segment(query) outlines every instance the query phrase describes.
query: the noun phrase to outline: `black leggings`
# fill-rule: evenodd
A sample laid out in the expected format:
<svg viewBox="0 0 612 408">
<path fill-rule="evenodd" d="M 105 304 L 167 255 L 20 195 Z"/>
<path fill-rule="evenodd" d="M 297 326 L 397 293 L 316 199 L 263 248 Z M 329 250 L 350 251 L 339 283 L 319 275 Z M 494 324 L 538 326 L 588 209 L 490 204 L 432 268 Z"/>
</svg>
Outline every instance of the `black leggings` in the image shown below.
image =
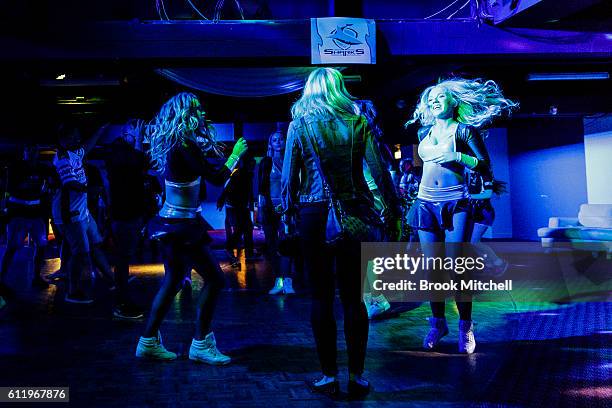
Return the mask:
<svg viewBox="0 0 612 408">
<path fill-rule="evenodd" d="M 344 329 L 350 373 L 361 375 L 363 371 L 367 344 L 369 325 L 365 306 L 362 300 L 360 261 L 360 242 L 344 243 L 331 250 L 325 243 L 326 205 L 312 205 L 302 208 L 298 225 L 306 270 L 310 278 L 312 294 L 311 321 L 323 375 L 334 376 L 338 373 L 337 362 L 336 323 L 333 310 L 335 295 L 335 286 L 333 270 L 335 259 L 336 273 L 344 315 Z"/>
<path fill-rule="evenodd" d="M 230 207 L 226 206 L 226 217 L 225 221 L 226 237 L 226 250 L 231 251 L 234 249 L 238 249 L 241 238 L 243 239 L 245 251 L 247 255 L 252 254 L 254 249 L 253 238 L 253 224 L 249 208 Z"/>
<path fill-rule="evenodd" d="M 193 244 L 187 244 L 182 241 L 168 239 L 162 243 L 165 273 L 161 287 L 155 297 L 143 337 L 152 337 L 156 336 L 162 322 L 175 296 L 182 286 L 182 282 L 186 273 L 190 273 L 192 267 L 203 277 L 204 283 L 197 302 L 197 313 L 194 338 L 201 341 L 210 331 L 210 325 L 219 294 L 225 285 L 225 280 L 223 272 L 209 246 L 205 243 Z"/>
<path fill-rule="evenodd" d="M 293 259 L 279 254 L 279 228 L 281 228 L 280 216 L 274 213 L 274 209 L 265 210 L 266 211 L 262 225 L 265 237 L 267 256 L 271 263 L 273 274 L 275 278 L 293 278 L 292 263 Z"/>
</svg>

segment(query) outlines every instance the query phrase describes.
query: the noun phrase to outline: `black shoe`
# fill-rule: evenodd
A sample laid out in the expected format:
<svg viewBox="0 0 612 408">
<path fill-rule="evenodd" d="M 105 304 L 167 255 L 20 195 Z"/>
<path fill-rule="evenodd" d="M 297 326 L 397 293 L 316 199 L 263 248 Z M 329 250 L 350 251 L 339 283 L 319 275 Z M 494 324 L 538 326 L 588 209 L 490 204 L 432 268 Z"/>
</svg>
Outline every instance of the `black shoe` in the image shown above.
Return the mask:
<svg viewBox="0 0 612 408">
<path fill-rule="evenodd" d="M 44 289 L 49 287 L 49 283 L 43 279 L 40 275 L 36 275 L 33 279 L 32 282 L 32 286 L 38 288 Z"/>
<path fill-rule="evenodd" d="M 366 386 L 362 385 L 358 382 L 349 380 L 348 385 L 348 398 L 351 400 L 360 400 L 365 398 L 369 394 L 371 390 L 371 386 L 369 381 Z"/>
<path fill-rule="evenodd" d="M 67 293 L 65 297 L 65 301 L 69 303 L 80 304 L 89 304 L 93 303 L 93 299 L 92 299 L 86 295 L 81 291 L 75 291 L 75 292 L 71 294 Z"/>
<path fill-rule="evenodd" d="M 144 317 L 144 313 L 140 308 L 133 304 L 129 303 L 123 303 L 125 304 L 120 304 L 114 308 L 113 313 L 115 317 L 126 319 L 138 319 Z"/>
<path fill-rule="evenodd" d="M 332 382 L 321 385 L 314 385 L 320 380 L 314 379 L 316 380 L 311 380 L 306 382 L 310 390 L 315 393 L 321 394 L 334 399 L 339 396 L 340 392 L 339 382 L 336 380 Z"/>
</svg>

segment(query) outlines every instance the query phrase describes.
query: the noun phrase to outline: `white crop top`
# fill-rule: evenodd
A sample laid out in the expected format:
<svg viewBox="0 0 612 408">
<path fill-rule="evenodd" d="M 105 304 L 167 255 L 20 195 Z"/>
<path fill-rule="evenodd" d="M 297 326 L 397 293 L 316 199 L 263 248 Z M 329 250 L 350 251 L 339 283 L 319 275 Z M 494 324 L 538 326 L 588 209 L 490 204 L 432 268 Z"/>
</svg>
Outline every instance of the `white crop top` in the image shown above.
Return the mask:
<svg viewBox="0 0 612 408">
<path fill-rule="evenodd" d="M 432 130 L 430 130 L 426 137 L 422 139 L 418 146 L 418 153 L 421 158 L 424 162 L 428 162 L 437 157 L 442 153 L 449 152 L 456 152 L 456 129 L 454 133 L 453 131 L 453 136 L 445 143 L 432 144 L 431 135 Z"/>
</svg>

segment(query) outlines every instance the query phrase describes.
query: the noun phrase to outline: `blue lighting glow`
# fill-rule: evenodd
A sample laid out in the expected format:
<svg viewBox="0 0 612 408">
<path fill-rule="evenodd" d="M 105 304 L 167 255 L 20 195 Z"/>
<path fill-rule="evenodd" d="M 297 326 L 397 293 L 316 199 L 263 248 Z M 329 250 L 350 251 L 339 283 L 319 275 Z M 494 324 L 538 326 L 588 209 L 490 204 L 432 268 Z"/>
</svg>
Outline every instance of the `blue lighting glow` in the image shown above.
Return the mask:
<svg viewBox="0 0 612 408">
<path fill-rule="evenodd" d="M 527 81 L 552 81 L 585 80 L 606 80 L 610 78 L 610 74 L 607 72 L 590 72 L 586 73 L 532 73 L 528 74 Z"/>
</svg>

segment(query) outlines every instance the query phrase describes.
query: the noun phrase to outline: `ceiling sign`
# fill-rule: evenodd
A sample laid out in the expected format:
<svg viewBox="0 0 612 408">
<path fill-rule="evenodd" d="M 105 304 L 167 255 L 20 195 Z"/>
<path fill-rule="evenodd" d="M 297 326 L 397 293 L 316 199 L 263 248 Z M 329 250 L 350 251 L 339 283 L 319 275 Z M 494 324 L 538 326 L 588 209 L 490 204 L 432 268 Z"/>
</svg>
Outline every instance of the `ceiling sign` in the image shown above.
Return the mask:
<svg viewBox="0 0 612 408">
<path fill-rule="evenodd" d="M 376 30 L 375 21 L 371 19 L 335 17 L 311 18 L 311 64 L 376 64 Z"/>
</svg>

